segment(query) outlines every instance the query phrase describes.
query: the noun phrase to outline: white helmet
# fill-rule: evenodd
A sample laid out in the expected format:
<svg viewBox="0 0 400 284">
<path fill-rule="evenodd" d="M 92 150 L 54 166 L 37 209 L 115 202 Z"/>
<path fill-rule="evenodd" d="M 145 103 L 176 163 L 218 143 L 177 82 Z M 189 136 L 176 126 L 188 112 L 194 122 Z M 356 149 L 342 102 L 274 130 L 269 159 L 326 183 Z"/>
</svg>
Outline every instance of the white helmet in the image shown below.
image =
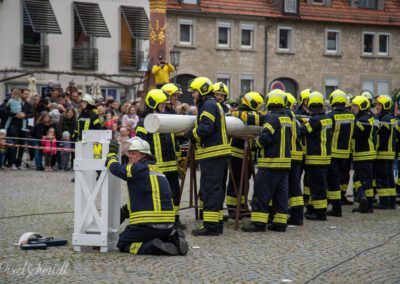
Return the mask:
<svg viewBox="0 0 400 284">
<path fill-rule="evenodd" d="M 155 159 L 151 152 L 149 143 L 146 141 L 138 137 L 133 137 L 133 138 L 129 140 L 130 144 L 128 151 L 138 151 L 141 153 L 145 154 L 150 157 L 150 158 Z"/>
<path fill-rule="evenodd" d="M 81 100 L 84 101 L 88 102 L 87 103 L 91 105 L 95 105 L 95 103 L 93 97 L 89 94 L 85 94 L 83 95 Z"/>
</svg>

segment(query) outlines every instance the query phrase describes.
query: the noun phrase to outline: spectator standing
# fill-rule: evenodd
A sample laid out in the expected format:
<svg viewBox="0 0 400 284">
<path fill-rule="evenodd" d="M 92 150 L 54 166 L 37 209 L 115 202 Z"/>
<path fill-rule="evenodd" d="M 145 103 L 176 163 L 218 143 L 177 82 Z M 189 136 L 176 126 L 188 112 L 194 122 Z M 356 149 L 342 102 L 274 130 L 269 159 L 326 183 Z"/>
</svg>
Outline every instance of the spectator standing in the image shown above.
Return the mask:
<svg viewBox="0 0 400 284">
<path fill-rule="evenodd" d="M 7 147 L 5 144 L 6 130 L 4 129 L 0 129 L 0 170 L 6 170 L 5 165 L 5 157 L 6 155 Z"/>
<path fill-rule="evenodd" d="M 159 55 L 161 56 L 158 56 L 158 64 L 157 64 L 152 67 L 152 73 L 155 77 L 156 88 L 160 88 L 165 84 L 169 83 L 170 81 L 170 75 L 175 69 L 173 65 L 165 61 L 165 59 L 163 55 Z"/>
<path fill-rule="evenodd" d="M 69 149 L 73 149 L 72 144 L 70 141 L 70 139 L 71 135 L 70 135 L 69 131 L 64 131 L 62 134 L 61 142 L 59 143 L 59 147 L 64 149 L 60 151 L 60 158 L 61 156 L 60 163 L 60 169 L 64 171 L 66 171 L 70 170 L 70 160 L 71 152 L 67 150 Z"/>
<path fill-rule="evenodd" d="M 123 127 L 126 127 L 129 132 L 129 136 L 132 137 L 136 135 L 135 129 L 139 120 L 139 116 L 137 115 L 137 111 L 135 107 L 133 105 L 128 108 L 127 114 L 123 115 L 121 124 L 122 124 Z"/>
<path fill-rule="evenodd" d="M 34 139 L 38 139 L 34 142 L 34 146 L 40 146 L 40 142 L 39 142 L 43 137 L 43 136 L 47 135 L 48 130 L 52 127 L 50 116 L 49 116 L 48 112 L 43 112 L 37 121 L 37 122 L 33 129 L 31 134 Z M 39 149 L 35 149 L 35 160 L 36 170 L 41 171 L 45 170 L 44 169 L 43 164 L 43 152 Z"/>
<path fill-rule="evenodd" d="M 41 140 L 41 144 L 43 148 L 43 152 L 45 159 L 45 171 L 52 171 L 52 160 L 53 156 L 55 156 L 57 152 L 57 142 L 55 136 L 55 129 L 52 127 L 50 127 L 47 132 L 46 136 L 43 136 Z"/>
</svg>

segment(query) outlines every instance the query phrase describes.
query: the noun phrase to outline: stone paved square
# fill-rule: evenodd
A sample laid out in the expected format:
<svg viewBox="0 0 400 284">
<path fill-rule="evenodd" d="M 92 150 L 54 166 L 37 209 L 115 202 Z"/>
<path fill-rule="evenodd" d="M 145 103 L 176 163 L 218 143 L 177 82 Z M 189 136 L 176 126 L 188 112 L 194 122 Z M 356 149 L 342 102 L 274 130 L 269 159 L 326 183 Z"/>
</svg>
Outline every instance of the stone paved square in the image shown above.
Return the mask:
<svg viewBox="0 0 400 284">
<path fill-rule="evenodd" d="M 314 222 L 306 221 L 303 227 L 290 227 L 285 234 L 272 232 L 247 234 L 234 230 L 232 220 L 225 224 L 224 234 L 218 237 L 192 237 L 189 232 L 201 223 L 194 220 L 194 210 L 182 211 L 182 219 L 188 226 L 186 233 L 190 248 L 187 256 L 171 257 L 137 256 L 117 252 L 105 253 L 76 253 L 72 249 L 74 186 L 70 181 L 74 173 L 23 171 L 0 172 L 0 283 L 93 283 L 206 283 L 297 283 L 400 283 L 400 210 L 380 211 L 364 215 L 351 213 L 351 207 L 345 205 L 343 218 L 329 218 L 327 222 Z M 41 251 L 23 251 L 13 245 L 23 232 L 34 231 L 47 236 L 66 238 L 70 244 L 63 247 L 54 247 Z M 34 275 L 41 268 L 53 268 L 56 275 Z M 188 205 L 188 180 L 182 206 Z M 123 185 L 122 200 L 126 200 L 126 185 Z"/>
</svg>

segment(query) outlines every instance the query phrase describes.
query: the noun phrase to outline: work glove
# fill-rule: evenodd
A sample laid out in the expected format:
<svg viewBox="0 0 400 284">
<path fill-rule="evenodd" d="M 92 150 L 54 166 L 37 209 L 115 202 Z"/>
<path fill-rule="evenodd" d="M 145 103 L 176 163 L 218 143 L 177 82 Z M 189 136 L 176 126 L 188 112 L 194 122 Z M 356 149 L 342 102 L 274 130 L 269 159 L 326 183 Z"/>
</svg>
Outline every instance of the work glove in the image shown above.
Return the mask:
<svg viewBox="0 0 400 284">
<path fill-rule="evenodd" d="M 109 149 L 109 154 L 113 154 L 118 155 L 119 147 L 119 143 L 115 140 L 110 140 Z"/>
</svg>

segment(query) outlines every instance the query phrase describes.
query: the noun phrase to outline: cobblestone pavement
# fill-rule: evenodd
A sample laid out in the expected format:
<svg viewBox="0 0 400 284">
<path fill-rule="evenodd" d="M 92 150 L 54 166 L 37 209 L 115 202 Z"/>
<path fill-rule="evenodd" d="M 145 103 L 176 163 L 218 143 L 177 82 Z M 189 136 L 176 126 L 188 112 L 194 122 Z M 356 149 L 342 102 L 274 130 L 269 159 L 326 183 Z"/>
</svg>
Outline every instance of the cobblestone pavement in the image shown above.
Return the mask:
<svg viewBox="0 0 400 284">
<path fill-rule="evenodd" d="M 351 207 L 345 206 L 343 218 L 331 218 L 326 222 L 317 223 L 306 221 L 304 226 L 288 228 L 287 233 L 275 233 L 271 232 L 246 234 L 239 231 L 234 231 L 232 220 L 226 223 L 224 234 L 219 237 L 192 237 L 189 231 L 200 224 L 194 220 L 194 212 L 190 210 L 182 211 L 182 219 L 188 226 L 187 234 L 190 250 L 186 257 L 172 257 L 136 256 L 114 252 L 104 254 L 96 253 L 74 253 L 70 244 L 73 230 L 73 185 L 70 181 L 74 173 L 23 171 L 8 171 L 0 173 L 0 283 L 51 283 L 57 282 L 94 283 L 122 282 L 141 283 L 236 283 L 240 282 L 253 283 L 306 283 L 346 283 L 400 283 L 400 210 L 382 211 L 365 215 L 351 213 Z M 69 242 L 69 246 L 49 248 L 43 251 L 23 251 L 13 245 L 23 232 L 35 231 L 41 234 L 66 238 Z M 38 268 L 55 268 L 56 275 L 38 275 Z M 184 205 L 188 203 L 188 193 L 184 197 Z M 126 195 L 124 191 L 122 195 L 125 201 Z M 18 215 L 29 215 L 20 217 L 12 217 Z"/>
</svg>

